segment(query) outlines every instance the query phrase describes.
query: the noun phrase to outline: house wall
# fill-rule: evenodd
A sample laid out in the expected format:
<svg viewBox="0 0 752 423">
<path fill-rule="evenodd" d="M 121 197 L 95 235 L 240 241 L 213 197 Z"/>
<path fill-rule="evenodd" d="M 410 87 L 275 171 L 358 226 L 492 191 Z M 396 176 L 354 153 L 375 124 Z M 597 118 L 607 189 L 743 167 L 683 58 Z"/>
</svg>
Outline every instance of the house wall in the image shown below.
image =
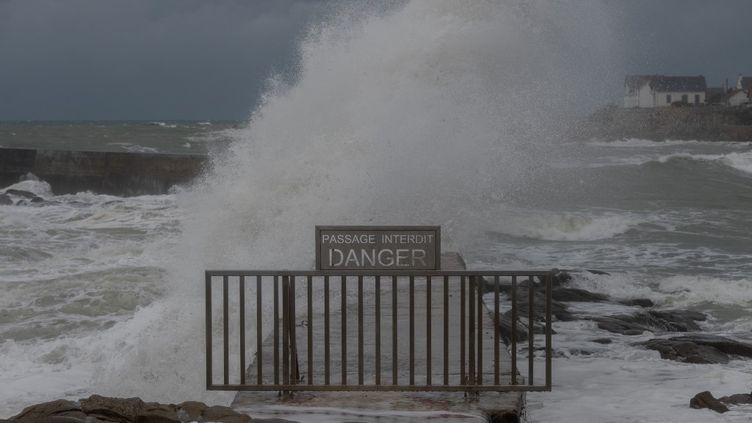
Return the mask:
<svg viewBox="0 0 752 423">
<path fill-rule="evenodd" d="M 748 95 L 745 91 L 740 91 L 735 94 L 729 98 L 728 97 L 727 104 L 730 106 L 738 106 L 747 103 L 749 100 Z"/>
<path fill-rule="evenodd" d="M 639 107 L 655 107 L 655 100 L 652 91 L 650 87 L 647 83 L 641 87 L 639 91 Z"/>
<path fill-rule="evenodd" d="M 624 108 L 635 108 L 654 107 L 654 101 L 653 96 L 650 89 L 649 84 L 645 83 L 637 90 L 630 94 L 628 89 L 625 85 Z"/>
<path fill-rule="evenodd" d="M 696 92 L 656 92 L 655 97 L 656 101 L 655 102 L 656 107 L 663 107 L 670 106 L 673 102 L 681 101 L 683 95 L 687 95 L 687 103 L 691 105 L 695 104 L 695 95 L 700 95 L 699 104 L 704 104 L 705 102 L 706 93 L 703 91 Z M 671 95 L 671 100 L 669 103 L 667 100 L 667 95 Z"/>
</svg>

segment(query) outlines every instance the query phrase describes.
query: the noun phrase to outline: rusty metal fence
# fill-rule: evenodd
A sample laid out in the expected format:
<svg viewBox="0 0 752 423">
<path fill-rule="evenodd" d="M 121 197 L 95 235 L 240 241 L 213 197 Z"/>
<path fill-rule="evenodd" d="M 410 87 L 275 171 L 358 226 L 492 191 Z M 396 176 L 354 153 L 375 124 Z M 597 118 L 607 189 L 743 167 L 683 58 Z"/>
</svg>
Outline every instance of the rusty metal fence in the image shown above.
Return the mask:
<svg viewBox="0 0 752 423">
<path fill-rule="evenodd" d="M 206 271 L 206 385 L 208 390 L 310 391 L 463 391 L 473 393 L 484 391 L 549 391 L 552 385 L 551 272 L 531 271 L 425 271 L 419 272 L 369 271 Z"/>
</svg>

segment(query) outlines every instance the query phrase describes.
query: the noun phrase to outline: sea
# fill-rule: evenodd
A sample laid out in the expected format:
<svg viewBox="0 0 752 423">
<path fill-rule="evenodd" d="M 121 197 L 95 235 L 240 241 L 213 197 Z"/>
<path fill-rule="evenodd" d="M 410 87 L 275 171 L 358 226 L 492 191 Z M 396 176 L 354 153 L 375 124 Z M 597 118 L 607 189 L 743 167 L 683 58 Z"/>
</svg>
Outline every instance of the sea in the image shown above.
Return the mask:
<svg viewBox="0 0 752 423">
<path fill-rule="evenodd" d="M 568 269 L 574 276 L 572 286 L 610 295 L 616 299 L 649 298 L 662 310 L 694 310 L 707 314 L 702 331 L 752 343 L 752 143 L 697 140 L 635 139 L 586 139 L 564 129 L 580 109 L 565 106 L 588 97 L 604 81 L 618 77 L 607 5 L 567 1 L 548 3 L 473 1 L 412 1 L 384 10 L 343 10 L 301 39 L 297 74 L 270 77 L 267 91 L 247 121 L 0 122 L 1 147 L 209 154 L 211 164 L 206 173 L 187 186 L 174 187 L 168 194 L 121 197 L 86 192 L 56 196 L 48 182 L 30 174 L 7 188 L 30 191 L 46 201 L 34 203 L 14 197 L 14 204 L 0 207 L 0 417 L 11 417 L 32 403 L 97 394 L 176 402 L 192 399 L 227 405 L 233 395 L 204 390 L 203 271 L 208 268 L 312 268 L 314 263 L 313 226 L 337 224 L 442 225 L 443 250 L 460 251 L 471 269 Z M 752 360 L 734 359 L 726 364 L 691 364 L 666 360 L 636 343 L 673 334 L 659 333 L 625 336 L 605 332 L 585 317 L 638 311 L 625 305 L 572 303 L 571 308 L 582 320 L 554 323 L 553 391 L 527 394 L 529 422 L 749 422 L 751 407 L 737 406 L 723 414 L 689 408 L 689 399 L 708 389 L 718 396 L 752 391 Z M 591 341 L 604 336 L 614 341 L 605 345 Z"/>
</svg>

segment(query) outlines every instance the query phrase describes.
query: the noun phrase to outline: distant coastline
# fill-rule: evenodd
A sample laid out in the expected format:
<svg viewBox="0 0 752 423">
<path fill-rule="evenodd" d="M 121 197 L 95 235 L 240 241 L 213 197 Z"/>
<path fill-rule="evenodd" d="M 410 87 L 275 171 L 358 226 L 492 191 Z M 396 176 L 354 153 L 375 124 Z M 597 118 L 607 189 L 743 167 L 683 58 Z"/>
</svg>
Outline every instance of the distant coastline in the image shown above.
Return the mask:
<svg viewBox="0 0 752 423">
<path fill-rule="evenodd" d="M 595 139 L 614 140 L 632 138 L 650 139 L 659 141 L 668 139 L 679 140 L 729 141 L 752 142 L 752 108 L 735 108 L 719 106 L 702 106 L 647 108 L 623 108 L 611 105 L 598 110 L 572 128 L 572 135 L 580 139 Z"/>
</svg>

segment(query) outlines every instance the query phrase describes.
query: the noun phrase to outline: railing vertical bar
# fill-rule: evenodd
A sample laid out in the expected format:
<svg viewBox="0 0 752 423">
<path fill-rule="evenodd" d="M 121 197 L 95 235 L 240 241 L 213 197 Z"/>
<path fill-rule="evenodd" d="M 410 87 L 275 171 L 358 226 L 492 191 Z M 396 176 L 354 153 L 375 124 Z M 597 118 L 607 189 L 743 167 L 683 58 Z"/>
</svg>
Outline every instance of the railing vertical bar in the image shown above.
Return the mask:
<svg viewBox="0 0 752 423">
<path fill-rule="evenodd" d="M 347 335 L 346 312 L 347 308 L 346 289 L 346 276 L 341 276 L 341 348 L 341 385 L 347 385 Z"/>
<path fill-rule="evenodd" d="M 533 379 L 534 373 L 534 324 L 535 320 L 534 305 L 534 280 L 532 276 L 529 276 L 528 281 L 528 385 L 534 385 Z"/>
<path fill-rule="evenodd" d="M 469 322 L 468 335 L 468 385 L 475 385 L 476 357 L 476 345 L 475 302 L 475 290 L 476 280 L 475 276 L 469 276 L 468 297 L 468 320 Z"/>
<path fill-rule="evenodd" d="M 324 276 L 324 362 L 325 372 L 324 377 L 326 386 L 330 384 L 330 297 L 329 276 Z"/>
<path fill-rule="evenodd" d="M 431 297 L 432 283 L 431 276 L 427 276 L 426 279 L 426 385 L 432 385 L 431 352 L 431 345 L 432 341 L 431 330 L 431 312 L 432 302 Z"/>
<path fill-rule="evenodd" d="M 296 296 L 295 289 L 296 277 L 292 274 L 289 278 L 289 291 L 288 289 L 290 308 L 289 317 L 288 321 L 289 327 L 289 333 L 291 345 L 290 344 L 291 374 L 291 384 L 297 384 L 300 379 L 297 347 L 296 324 L 297 317 L 296 316 Z"/>
<path fill-rule="evenodd" d="M 460 381 L 459 383 L 463 385 L 466 384 L 465 369 L 465 347 L 466 349 L 465 341 L 466 323 L 465 314 L 466 292 L 465 294 L 466 277 L 461 275 L 460 290 Z"/>
<path fill-rule="evenodd" d="M 211 283 L 211 277 L 209 273 L 205 271 L 205 304 L 206 308 L 205 313 L 206 347 L 206 385 L 207 389 L 213 384 L 212 365 L 213 365 L 212 342 L 212 303 L 211 298 L 212 294 Z"/>
<path fill-rule="evenodd" d="M 224 384 L 229 385 L 229 310 L 228 287 L 228 276 L 223 276 L 223 293 L 222 291 L 223 299 L 223 362 Z"/>
<path fill-rule="evenodd" d="M 552 388 L 552 315 L 552 274 L 550 273 L 545 277 L 546 289 L 546 388 L 551 391 Z"/>
<path fill-rule="evenodd" d="M 376 274 L 375 279 L 375 345 L 375 383 L 377 386 L 381 384 L 381 331 L 380 333 L 381 325 L 381 293 L 380 276 Z"/>
<path fill-rule="evenodd" d="M 478 332 L 477 339 L 477 353 L 478 357 L 477 362 L 477 378 L 476 383 L 479 385 L 483 385 L 483 325 L 484 307 L 482 297 L 483 292 L 482 290 L 484 279 L 481 275 L 480 277 L 476 277 L 477 301 L 477 314 L 478 312 L 477 321 Z"/>
<path fill-rule="evenodd" d="M 397 303 L 397 277 L 392 275 L 392 385 L 398 385 L 398 326 Z"/>
<path fill-rule="evenodd" d="M 499 306 L 500 282 L 499 277 L 497 274 L 494 278 L 494 385 L 500 385 L 500 361 L 499 338 Z"/>
<path fill-rule="evenodd" d="M 414 298 L 414 287 L 415 277 L 410 275 L 409 280 L 409 351 L 409 385 L 415 385 L 415 371 L 414 367 L 415 361 L 415 339 Z"/>
<path fill-rule="evenodd" d="M 364 385 L 364 357 L 363 346 L 364 342 L 363 335 L 363 276 L 359 274 L 358 279 L 358 385 Z"/>
<path fill-rule="evenodd" d="M 443 276 L 443 315 L 444 313 L 443 323 L 443 385 L 449 385 L 449 371 L 448 367 L 449 349 L 449 297 L 448 284 L 449 286 L 448 276 Z"/>
<path fill-rule="evenodd" d="M 263 341 L 262 336 L 262 317 L 263 313 L 262 304 L 262 278 L 259 274 L 256 278 L 256 292 L 257 296 L 256 309 L 256 321 L 257 325 L 256 330 L 256 350 L 257 372 L 257 384 L 261 386 L 263 381 L 262 370 L 262 359 L 263 355 L 262 344 Z"/>
<path fill-rule="evenodd" d="M 273 291 L 273 305 L 274 347 L 273 355 L 274 361 L 274 384 L 279 385 L 279 368 L 280 370 L 279 361 L 279 291 L 279 278 L 276 274 L 274 277 Z"/>
<path fill-rule="evenodd" d="M 312 276 L 308 275 L 307 280 L 307 354 L 307 367 L 308 365 L 307 374 L 308 384 L 313 385 L 313 366 L 314 368 L 313 359 L 313 308 L 312 299 L 313 295 L 312 284 Z"/>
<path fill-rule="evenodd" d="M 283 276 L 282 279 L 282 361 L 283 365 L 282 370 L 282 375 L 283 385 L 290 385 L 289 358 L 290 357 L 289 350 L 289 317 L 290 312 L 289 307 L 289 280 L 287 276 Z"/>
<path fill-rule="evenodd" d="M 517 385 L 517 338 L 516 340 L 518 315 L 517 304 L 517 279 L 516 275 L 512 275 L 512 282 L 511 292 L 512 302 L 512 317 L 511 340 L 511 377 L 512 385 Z"/>
<path fill-rule="evenodd" d="M 240 324 L 239 328 L 240 336 L 240 352 L 239 350 L 240 358 L 240 385 L 246 385 L 246 361 L 245 354 L 246 356 L 245 333 L 245 276 L 240 276 L 239 285 L 239 316 Z"/>
</svg>

